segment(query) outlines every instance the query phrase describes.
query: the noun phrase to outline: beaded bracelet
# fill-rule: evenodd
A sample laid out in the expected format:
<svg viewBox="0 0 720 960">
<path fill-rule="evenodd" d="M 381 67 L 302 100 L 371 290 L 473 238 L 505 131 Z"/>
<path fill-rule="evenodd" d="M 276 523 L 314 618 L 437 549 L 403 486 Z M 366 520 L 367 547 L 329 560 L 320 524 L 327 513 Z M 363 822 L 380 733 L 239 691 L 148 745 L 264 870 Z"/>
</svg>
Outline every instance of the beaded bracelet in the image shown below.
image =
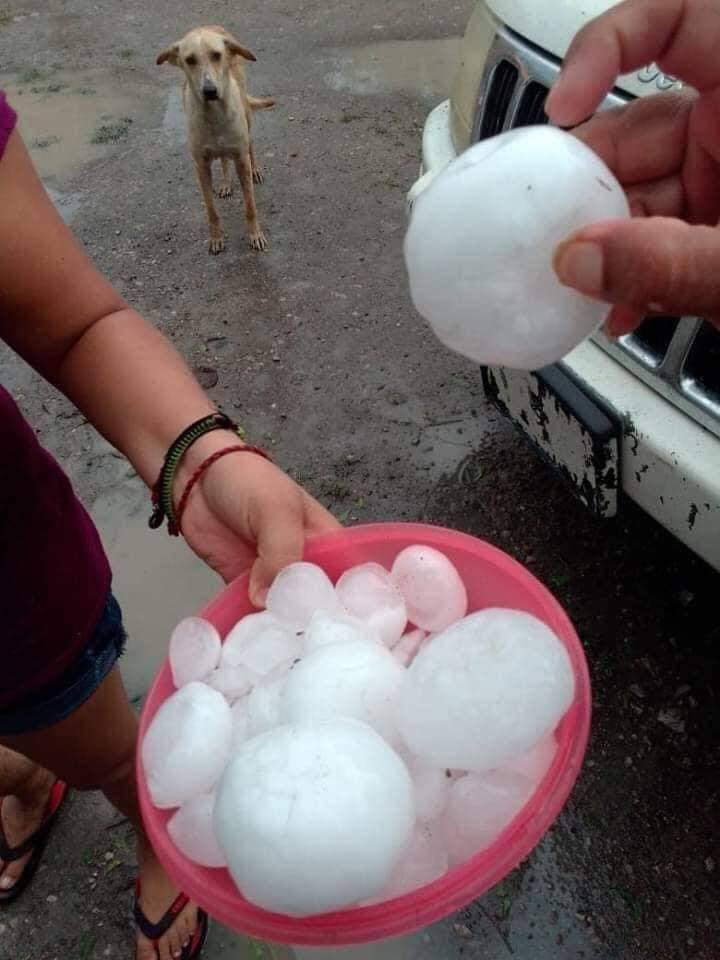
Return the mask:
<svg viewBox="0 0 720 960">
<path fill-rule="evenodd" d="M 218 460 L 229 454 L 238 452 L 255 454 L 271 461 L 271 457 L 259 447 L 248 445 L 238 445 L 222 448 L 206 458 L 196 469 L 188 481 L 182 494 L 173 518 L 168 519 L 168 533 L 173 536 L 178 536 L 181 532 L 182 519 L 192 490 L 206 470 Z"/>
<path fill-rule="evenodd" d="M 236 433 L 241 439 L 244 435 L 244 431 L 223 413 L 214 413 L 197 420 L 186 428 L 169 447 L 156 483 L 152 486 L 152 501 L 154 508 L 148 522 L 151 529 L 158 529 L 166 517 L 171 524 L 176 524 L 173 502 L 173 484 L 178 467 L 185 453 L 194 442 L 204 435 L 214 430 L 225 429 Z"/>
</svg>

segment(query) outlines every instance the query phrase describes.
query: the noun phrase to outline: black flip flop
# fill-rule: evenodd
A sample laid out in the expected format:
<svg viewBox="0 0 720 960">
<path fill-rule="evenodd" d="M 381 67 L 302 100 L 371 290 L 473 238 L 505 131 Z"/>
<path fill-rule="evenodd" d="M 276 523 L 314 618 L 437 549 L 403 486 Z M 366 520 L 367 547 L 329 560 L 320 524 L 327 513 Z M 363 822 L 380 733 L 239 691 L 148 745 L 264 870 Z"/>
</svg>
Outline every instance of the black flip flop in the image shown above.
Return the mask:
<svg viewBox="0 0 720 960">
<path fill-rule="evenodd" d="M 134 907 L 134 917 L 137 928 L 142 934 L 156 946 L 159 939 L 163 937 L 172 926 L 181 912 L 189 902 L 189 898 L 185 894 L 180 893 L 168 910 L 157 923 L 152 923 L 144 914 L 139 904 L 140 884 L 137 880 Z M 181 953 L 179 960 L 195 960 L 199 958 L 207 937 L 209 925 L 208 915 L 203 910 L 198 910 L 196 929 L 192 937 Z"/>
<path fill-rule="evenodd" d="M 6 863 L 14 862 L 30 854 L 21 874 L 11 888 L 4 891 L 0 889 L 0 907 L 8 905 L 19 897 L 30 883 L 39 866 L 52 829 L 62 806 L 69 792 L 67 784 L 57 779 L 52 787 L 41 826 L 22 843 L 15 847 L 8 846 L 0 821 L 0 859 Z M 2 807 L 0 800 L 0 812 Z"/>
</svg>

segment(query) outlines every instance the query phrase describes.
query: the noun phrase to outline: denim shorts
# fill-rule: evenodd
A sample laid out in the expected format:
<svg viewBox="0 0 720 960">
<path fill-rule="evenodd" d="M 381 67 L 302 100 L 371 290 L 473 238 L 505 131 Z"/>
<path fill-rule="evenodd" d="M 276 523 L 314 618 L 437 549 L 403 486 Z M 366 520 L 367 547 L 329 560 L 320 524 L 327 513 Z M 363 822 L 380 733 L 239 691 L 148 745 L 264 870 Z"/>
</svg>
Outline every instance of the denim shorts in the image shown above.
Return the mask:
<svg viewBox="0 0 720 960">
<path fill-rule="evenodd" d="M 85 646 L 59 679 L 25 697 L 23 701 L 0 709 L 0 735 L 18 735 L 31 732 L 54 725 L 71 715 L 95 693 L 111 671 L 124 651 L 127 638 L 123 625 L 121 610 L 114 596 L 109 592 L 101 617 Z"/>
</svg>

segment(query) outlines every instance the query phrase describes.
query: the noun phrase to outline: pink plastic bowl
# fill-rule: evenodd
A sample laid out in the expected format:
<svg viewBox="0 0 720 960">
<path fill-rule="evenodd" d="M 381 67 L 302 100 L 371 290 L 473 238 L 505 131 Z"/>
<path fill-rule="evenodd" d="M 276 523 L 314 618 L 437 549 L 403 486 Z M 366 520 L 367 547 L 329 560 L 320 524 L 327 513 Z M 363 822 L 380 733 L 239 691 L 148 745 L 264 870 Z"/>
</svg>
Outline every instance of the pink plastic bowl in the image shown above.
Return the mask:
<svg viewBox="0 0 720 960">
<path fill-rule="evenodd" d="M 399 551 L 410 544 L 425 544 L 441 550 L 455 564 L 467 587 L 470 611 L 496 605 L 526 611 L 540 618 L 558 634 L 569 652 L 576 679 L 576 699 L 556 731 L 559 747 L 552 766 L 532 798 L 492 846 L 428 886 L 381 904 L 302 919 L 290 918 L 263 910 L 242 898 L 226 871 L 201 868 L 187 860 L 173 845 L 166 828 L 170 813 L 156 809 L 150 801 L 140 762 L 138 772 L 141 809 L 148 834 L 156 853 L 176 884 L 191 898 L 228 927 L 263 940 L 288 944 L 322 946 L 363 943 L 398 936 L 429 924 L 467 905 L 499 882 L 530 853 L 559 814 L 579 774 L 587 743 L 591 709 L 590 681 L 584 653 L 570 620 L 548 590 L 518 563 L 494 547 L 460 532 L 425 525 L 392 523 L 358 526 L 308 542 L 305 558 L 322 566 L 334 582 L 345 569 L 370 560 L 389 567 Z M 252 611 L 247 595 L 247 577 L 242 576 L 227 587 L 201 613 L 225 636 L 239 618 Z M 174 690 L 169 667 L 166 661 L 150 689 L 140 720 L 141 739 L 159 706 Z"/>
</svg>

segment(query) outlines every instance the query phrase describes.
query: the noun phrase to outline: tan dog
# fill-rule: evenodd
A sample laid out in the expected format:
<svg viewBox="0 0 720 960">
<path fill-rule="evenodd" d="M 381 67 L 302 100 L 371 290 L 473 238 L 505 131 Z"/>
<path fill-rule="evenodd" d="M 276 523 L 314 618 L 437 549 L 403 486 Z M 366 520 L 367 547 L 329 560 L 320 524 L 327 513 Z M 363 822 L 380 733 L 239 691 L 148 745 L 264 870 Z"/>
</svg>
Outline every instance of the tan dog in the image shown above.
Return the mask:
<svg viewBox="0 0 720 960">
<path fill-rule="evenodd" d="M 188 123 L 190 149 L 208 218 L 210 253 L 217 254 L 224 249 L 225 243 L 213 197 L 212 162 L 221 159 L 223 175 L 217 196 L 226 197 L 232 194 L 230 159 L 234 162 L 243 193 L 250 243 L 257 251 L 266 249 L 267 241 L 258 223 L 253 184 L 262 182 L 262 174 L 256 162 L 251 137 L 252 111 L 274 106 L 272 98 L 253 98 L 247 90 L 243 61 L 256 61 L 256 56 L 218 25 L 193 29 L 157 57 L 157 64 L 170 63 L 184 70 L 183 101 Z"/>
</svg>

